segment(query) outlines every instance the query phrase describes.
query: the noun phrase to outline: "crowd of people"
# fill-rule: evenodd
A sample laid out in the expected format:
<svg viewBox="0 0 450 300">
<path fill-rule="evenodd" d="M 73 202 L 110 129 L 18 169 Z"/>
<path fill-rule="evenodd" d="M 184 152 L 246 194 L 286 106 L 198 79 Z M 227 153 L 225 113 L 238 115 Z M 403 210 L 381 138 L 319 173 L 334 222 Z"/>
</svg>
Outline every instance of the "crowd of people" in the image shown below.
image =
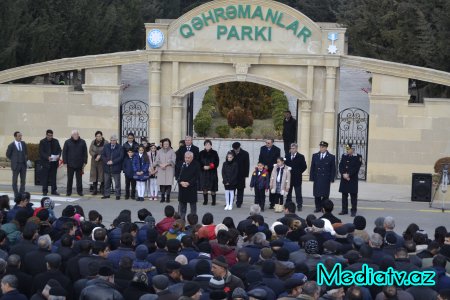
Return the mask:
<svg viewBox="0 0 450 300">
<path fill-rule="evenodd" d="M 437 299 L 450 299 L 450 234 L 444 226 L 436 227 L 433 237 L 413 222 L 402 232 L 396 228 L 394 218 L 389 216 L 376 218 L 373 228 L 363 216 L 356 216 L 351 223 L 344 223 L 333 214 L 334 203 L 330 200 L 323 202 L 322 216 L 308 215 L 305 219 L 296 213 L 296 206 L 292 201 L 283 205 L 284 215 L 272 224 L 267 224 L 258 204 L 251 205 L 249 216 L 241 221 L 228 216 L 219 221 L 209 212 L 200 217 L 193 213 L 187 215 L 186 222 L 170 203 L 164 207 L 164 218 L 157 220 L 147 208 L 141 208 L 134 217 L 129 210 L 122 210 L 109 228 L 103 224 L 102 215 L 94 209 L 85 214 L 81 205 L 67 205 L 59 216 L 55 215 L 53 201 L 48 197 L 42 198 L 40 207 L 33 209 L 29 193 L 25 192 L 15 198 L 15 206 L 10 208 L 8 195 L 0 196 L 0 256 L 1 300 L 44 299 L 56 300 L 73 299 L 93 299 L 97 300 L 122 299 L 130 300 L 167 299 L 193 300 L 206 299 L 282 299 L 334 300 L 353 299 L 375 300 L 394 299 L 406 300 Z M 321 284 L 319 265 L 330 272 L 338 265 L 344 270 L 356 273 L 369 267 L 378 272 L 393 269 L 406 275 L 426 271 L 433 273 L 433 285 L 424 285 L 395 281 L 390 284 L 367 285 L 343 284 L 338 281 Z"/>
</svg>

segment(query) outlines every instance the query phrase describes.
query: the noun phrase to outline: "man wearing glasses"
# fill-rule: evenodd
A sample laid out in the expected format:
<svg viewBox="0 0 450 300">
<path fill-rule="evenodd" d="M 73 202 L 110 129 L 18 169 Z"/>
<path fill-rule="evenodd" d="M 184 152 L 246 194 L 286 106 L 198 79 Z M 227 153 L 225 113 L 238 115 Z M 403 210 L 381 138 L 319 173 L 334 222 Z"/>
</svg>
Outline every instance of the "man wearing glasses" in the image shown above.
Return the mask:
<svg viewBox="0 0 450 300">
<path fill-rule="evenodd" d="M 339 164 L 339 171 L 341 175 L 341 178 L 339 190 L 342 194 L 342 210 L 338 215 L 343 215 L 348 214 L 348 195 L 350 192 L 351 202 L 351 216 L 356 217 L 357 205 L 358 181 L 358 175 L 360 168 L 362 164 L 362 155 L 354 153 L 351 143 L 347 143 L 345 147 L 347 153 L 342 155 L 341 160 Z"/>
<path fill-rule="evenodd" d="M 277 158 L 280 157 L 280 148 L 274 145 L 274 139 L 267 139 L 266 141 L 266 145 L 261 147 L 258 162 L 261 162 L 269 172 L 268 176 L 269 176 L 270 179 L 270 175 L 274 167 L 274 166 L 277 162 Z M 273 209 L 275 205 L 274 195 L 270 192 L 269 198 L 270 204 L 269 209 Z"/>
</svg>

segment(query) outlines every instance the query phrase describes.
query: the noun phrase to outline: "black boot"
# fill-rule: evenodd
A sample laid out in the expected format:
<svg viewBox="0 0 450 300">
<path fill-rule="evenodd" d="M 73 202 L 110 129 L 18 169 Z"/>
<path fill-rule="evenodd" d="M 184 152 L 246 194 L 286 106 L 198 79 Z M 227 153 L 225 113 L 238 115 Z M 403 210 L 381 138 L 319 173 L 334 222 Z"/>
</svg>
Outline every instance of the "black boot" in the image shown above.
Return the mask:
<svg viewBox="0 0 450 300">
<path fill-rule="evenodd" d="M 164 203 L 165 201 L 165 195 L 166 197 L 165 193 L 161 193 L 161 198 L 160 203 Z"/>
<path fill-rule="evenodd" d="M 166 195 L 166 203 L 170 203 L 170 189 L 169 191 Z"/>
<path fill-rule="evenodd" d="M 97 195 L 98 191 L 98 184 L 97 182 L 93 182 L 92 186 L 93 185 L 92 195 Z"/>
<path fill-rule="evenodd" d="M 212 201 L 211 205 L 214 206 L 216 205 L 216 194 L 212 194 L 211 197 L 212 195 Z"/>
<path fill-rule="evenodd" d="M 203 194 L 204 202 L 203 200 L 203 205 L 207 205 L 208 203 L 208 194 Z"/>
</svg>

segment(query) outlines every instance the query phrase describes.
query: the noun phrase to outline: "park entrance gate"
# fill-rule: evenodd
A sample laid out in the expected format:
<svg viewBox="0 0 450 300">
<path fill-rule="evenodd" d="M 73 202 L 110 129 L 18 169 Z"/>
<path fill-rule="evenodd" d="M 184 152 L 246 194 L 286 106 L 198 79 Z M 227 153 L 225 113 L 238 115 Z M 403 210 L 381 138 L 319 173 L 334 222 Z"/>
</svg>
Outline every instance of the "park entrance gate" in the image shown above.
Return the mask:
<svg viewBox="0 0 450 300">
<path fill-rule="evenodd" d="M 359 108 L 351 107 L 353 108 L 348 108 L 341 111 L 338 116 L 337 129 L 337 153 L 336 158 L 338 167 L 343 153 L 346 153 L 345 148 L 345 144 L 349 143 L 353 144 L 354 151 L 362 156 L 362 164 L 358 176 L 359 180 L 367 180 L 367 163 L 368 141 L 368 136 L 369 116 L 367 112 Z M 340 178 L 340 174 L 337 167 L 337 178 Z"/>
<path fill-rule="evenodd" d="M 122 145 L 127 139 L 128 132 L 134 133 L 136 141 L 140 144 L 141 137 L 149 137 L 148 127 L 149 129 L 149 119 L 148 104 L 140 100 L 127 100 L 121 104 L 120 109 L 120 137 Z"/>
</svg>

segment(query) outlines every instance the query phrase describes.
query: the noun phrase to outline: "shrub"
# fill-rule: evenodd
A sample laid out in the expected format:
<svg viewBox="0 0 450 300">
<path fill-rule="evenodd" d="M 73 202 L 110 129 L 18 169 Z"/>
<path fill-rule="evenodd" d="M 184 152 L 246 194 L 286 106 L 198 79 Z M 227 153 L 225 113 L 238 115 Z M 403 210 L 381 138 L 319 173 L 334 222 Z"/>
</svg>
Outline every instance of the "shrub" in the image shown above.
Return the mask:
<svg viewBox="0 0 450 300">
<path fill-rule="evenodd" d="M 244 128 L 238 126 L 231 130 L 231 137 L 233 138 L 237 138 L 241 139 L 246 137 L 246 132 Z"/>
<path fill-rule="evenodd" d="M 220 138 L 227 138 L 229 136 L 230 132 L 230 127 L 227 125 L 220 125 L 215 128 L 215 132 L 217 133 Z"/>
<path fill-rule="evenodd" d="M 194 119 L 194 128 L 198 135 L 203 137 L 207 135 L 209 129 L 210 129 L 212 122 L 212 118 L 208 111 L 204 110 L 201 109 Z"/>
<path fill-rule="evenodd" d="M 273 138 L 274 139 L 276 135 L 276 133 L 273 129 L 269 128 L 262 128 L 261 130 L 261 134 L 263 139 L 269 139 Z"/>
<path fill-rule="evenodd" d="M 227 117 L 228 125 L 233 128 L 237 127 L 237 126 L 245 128 L 253 125 L 253 119 L 252 115 L 250 111 L 247 111 L 242 108 L 238 106 L 237 106 L 228 112 L 228 113 Z"/>
<path fill-rule="evenodd" d="M 245 132 L 248 138 L 250 138 L 253 132 L 253 128 L 251 127 L 246 127 L 245 130 Z"/>
<path fill-rule="evenodd" d="M 27 148 L 28 160 L 34 162 L 38 160 L 40 160 L 39 151 L 39 144 L 31 143 L 27 143 Z"/>
<path fill-rule="evenodd" d="M 272 116 L 273 120 L 275 129 L 276 131 L 282 130 L 283 127 L 283 123 L 284 113 L 289 107 L 288 101 L 286 97 L 283 92 L 276 90 L 272 93 L 272 105 L 273 103 Z"/>
</svg>

